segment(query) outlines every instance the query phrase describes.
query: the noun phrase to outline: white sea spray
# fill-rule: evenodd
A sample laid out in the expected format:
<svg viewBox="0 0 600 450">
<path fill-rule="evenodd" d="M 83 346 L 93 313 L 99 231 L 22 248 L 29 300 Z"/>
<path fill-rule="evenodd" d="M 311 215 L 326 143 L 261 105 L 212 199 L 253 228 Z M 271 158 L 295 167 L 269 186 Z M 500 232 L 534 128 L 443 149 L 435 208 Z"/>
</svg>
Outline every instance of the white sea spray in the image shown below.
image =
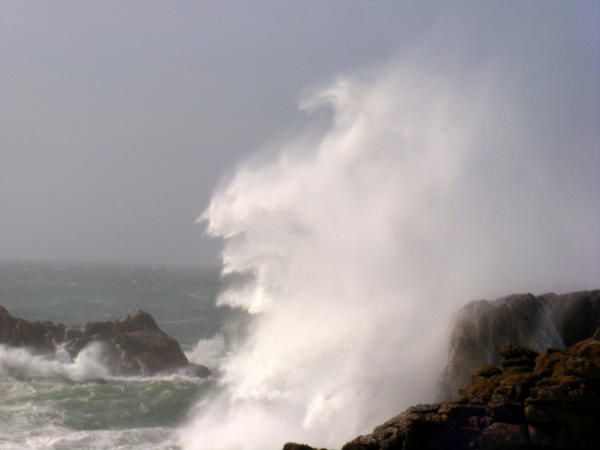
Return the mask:
<svg viewBox="0 0 600 450">
<path fill-rule="evenodd" d="M 512 119 L 520 116 L 510 77 L 488 65 L 466 71 L 417 62 L 397 66 L 391 65 L 366 75 L 343 77 L 308 96 L 301 105 L 309 110 L 326 105 L 334 110 L 330 125 L 320 137 L 302 136 L 283 142 L 275 158 L 245 163 L 218 189 L 202 217 L 209 235 L 224 239 L 223 264 L 224 276 L 241 275 L 249 279 L 223 292 L 218 303 L 242 308 L 255 315 L 247 339 L 220 363 L 223 389 L 211 402 L 203 401 L 194 420 L 181 430 L 181 439 L 189 449 L 222 448 L 279 448 L 285 441 L 306 441 L 332 448 L 401 411 L 408 404 L 433 400 L 444 356 L 446 327 L 452 312 L 467 300 L 523 290 L 569 289 L 576 282 L 579 288 L 594 282 L 592 268 L 599 256 L 592 251 L 577 253 L 591 234 L 594 212 L 582 213 L 576 202 L 561 204 L 572 229 L 588 230 L 579 240 L 564 232 L 564 216 L 547 207 L 564 195 L 553 180 L 553 169 L 540 158 L 552 144 Z M 515 177 L 535 166 L 536 177 Z"/>
</svg>

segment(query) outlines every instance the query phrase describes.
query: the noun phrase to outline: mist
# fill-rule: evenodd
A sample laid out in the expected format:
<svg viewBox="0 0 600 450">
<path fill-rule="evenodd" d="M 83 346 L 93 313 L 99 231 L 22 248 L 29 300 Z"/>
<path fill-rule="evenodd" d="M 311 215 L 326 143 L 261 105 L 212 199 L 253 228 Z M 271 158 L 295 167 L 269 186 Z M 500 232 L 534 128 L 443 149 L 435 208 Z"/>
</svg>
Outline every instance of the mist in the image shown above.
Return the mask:
<svg viewBox="0 0 600 450">
<path fill-rule="evenodd" d="M 309 119 L 304 129 L 272 141 L 222 180 L 201 219 L 209 235 L 223 240 L 223 276 L 241 275 L 250 281 L 225 289 L 217 302 L 246 310 L 254 316 L 247 339 L 235 343 L 220 361 L 222 391 L 198 405 L 194 419 L 180 431 L 186 448 L 278 448 L 283 442 L 294 441 L 335 448 L 353 436 L 367 431 L 412 404 L 434 401 L 447 349 L 447 332 L 452 314 L 467 301 L 519 292 L 545 293 L 596 288 L 600 264 L 599 204 L 594 198 L 599 191 L 598 106 L 598 64 L 587 57 L 598 53 L 597 33 L 587 34 L 589 56 L 574 55 L 573 35 L 549 18 L 551 6 L 537 28 L 535 12 L 521 9 L 501 13 L 498 22 L 472 9 L 436 22 L 412 49 L 395 53 L 387 62 L 340 73 L 322 86 L 304 89 L 299 105 Z"/>
<path fill-rule="evenodd" d="M 312 130 L 281 142 L 277 153 L 269 152 L 241 166 L 217 191 L 201 219 L 210 235 L 224 239 L 223 273 L 247 275 L 252 280 L 224 291 L 218 303 L 243 308 L 255 316 L 247 339 L 221 361 L 223 390 L 215 399 L 200 406 L 196 418 L 182 433 L 188 448 L 274 448 L 289 439 L 331 448 L 387 419 L 411 404 L 434 400 L 446 348 L 446 332 L 451 314 L 467 300 L 495 297 L 507 292 L 544 292 L 595 287 L 600 260 L 596 224 L 600 214 L 591 197 L 597 183 L 585 167 L 591 162 L 540 129 L 539 117 L 523 103 L 523 80 L 492 60 L 465 68 L 460 59 L 440 60 L 435 47 L 425 45 L 411 55 L 361 73 L 339 76 L 331 84 L 306 94 L 299 106 L 308 112 L 328 107 L 333 113 L 321 134 Z M 576 173 L 551 161 L 563 160 L 579 166 Z"/>
<path fill-rule="evenodd" d="M 276 449 L 289 440 L 334 448 L 414 404 L 435 400 L 447 352 L 449 323 L 456 310 L 468 301 L 519 292 L 546 293 L 597 288 L 600 265 L 600 176 L 600 6 L 596 1 L 367 3 L 355 1 L 316 2 L 109 2 L 91 4 L 56 1 L 35 6 L 11 0 L 0 5 L 0 49 L 2 53 L 0 125 L 0 260 L 99 262 L 205 266 L 222 265 L 222 281 L 207 278 L 201 287 L 153 284 L 159 277 L 152 273 L 139 284 L 145 294 L 138 296 L 138 279 L 125 278 L 132 299 L 169 317 L 174 313 L 182 336 L 201 340 L 187 353 L 194 362 L 209 365 L 215 374 L 184 424 L 121 429 L 141 433 L 139 448 L 146 448 L 158 436 L 174 438 L 186 449 Z M 98 369 L 94 350 L 72 362 L 56 364 L 2 347 L 7 371 L 87 381 Z M 51 298 L 58 314 L 117 311 L 120 299 L 94 287 L 80 299 L 65 303 L 65 286 L 52 286 L 34 301 Z M 217 286 L 224 286 L 216 300 L 224 312 L 243 310 L 211 338 L 205 339 L 222 316 L 210 313 Z M 3 300 L 18 303 L 33 293 L 25 282 Z M 157 292 L 165 296 L 159 307 L 148 300 Z M 137 394 L 129 400 L 139 409 Z"/>
<path fill-rule="evenodd" d="M 598 7 L 596 2 L 534 2 L 508 6 L 501 2 L 421 2 L 374 5 L 357 2 L 314 2 L 282 5 L 278 2 L 182 2 L 176 7 L 158 2 L 133 1 L 78 4 L 62 1 L 33 5 L 7 0 L 0 5 L 2 104 L 0 126 L 0 230 L 1 259 L 58 260 L 207 265 L 219 265 L 220 241 L 205 238 L 194 220 L 209 201 L 219 180 L 264 144 L 296 133 L 313 123 L 295 108 L 303 90 L 324 85 L 339 74 L 366 70 L 397 57 L 401 60 L 424 46 L 437 46 L 434 60 L 457 59 L 466 70 L 490 58 L 520 80 L 520 120 L 535 120 L 537 132 L 547 134 L 553 148 L 569 147 L 579 155 L 565 163 L 565 154 L 554 150 L 542 163 L 579 171 L 577 160 L 597 163 L 598 80 Z"/>
</svg>

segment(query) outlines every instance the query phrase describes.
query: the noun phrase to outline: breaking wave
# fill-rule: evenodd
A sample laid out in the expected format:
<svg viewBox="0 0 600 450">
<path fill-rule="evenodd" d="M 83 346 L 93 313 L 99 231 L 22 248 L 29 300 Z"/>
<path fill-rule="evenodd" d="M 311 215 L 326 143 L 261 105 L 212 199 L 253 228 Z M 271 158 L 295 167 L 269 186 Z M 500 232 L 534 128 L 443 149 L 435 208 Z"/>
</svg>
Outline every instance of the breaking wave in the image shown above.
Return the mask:
<svg viewBox="0 0 600 450">
<path fill-rule="evenodd" d="M 581 287 L 594 282 L 593 267 L 599 255 L 577 252 L 593 234 L 594 212 L 581 213 L 576 202 L 562 204 L 560 214 L 548 206 L 548 199 L 565 199 L 543 157 L 545 149 L 558 150 L 540 135 L 515 124 L 518 108 L 509 78 L 491 66 L 468 72 L 416 63 L 343 78 L 307 96 L 300 106 L 309 111 L 329 106 L 334 112 L 321 136 L 308 133 L 282 143 L 276 155 L 243 164 L 218 190 L 200 220 L 206 223 L 208 234 L 224 239 L 223 276 L 244 279 L 223 292 L 218 303 L 248 310 L 253 316 L 246 338 L 219 360 L 222 390 L 198 406 L 195 419 L 180 431 L 187 448 L 278 448 L 286 441 L 306 441 L 333 448 L 414 403 L 434 400 L 446 349 L 447 320 L 460 304 L 472 298 L 495 297 L 507 291 L 567 290 L 572 282 Z M 569 216 L 571 229 L 588 230 L 579 241 L 564 231 L 564 216 Z M 222 341 L 202 343 L 197 352 L 213 351 Z M 538 177 L 518 177 L 534 166 Z"/>
<path fill-rule="evenodd" d="M 45 356 L 32 354 L 24 348 L 14 348 L 0 345 L 0 373 L 16 377 L 60 377 L 80 382 L 108 378 L 109 370 L 103 362 L 103 349 L 101 343 L 93 342 L 80 352 L 72 362 L 68 357 L 50 358 Z"/>
</svg>

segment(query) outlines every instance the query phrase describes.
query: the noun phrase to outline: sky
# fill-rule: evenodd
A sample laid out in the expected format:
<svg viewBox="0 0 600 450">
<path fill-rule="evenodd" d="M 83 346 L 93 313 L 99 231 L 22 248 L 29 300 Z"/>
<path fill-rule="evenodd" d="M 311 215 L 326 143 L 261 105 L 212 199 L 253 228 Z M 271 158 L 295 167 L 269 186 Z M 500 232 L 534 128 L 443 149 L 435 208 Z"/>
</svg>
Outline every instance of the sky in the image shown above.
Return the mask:
<svg viewBox="0 0 600 450">
<path fill-rule="evenodd" d="M 220 242 L 206 237 L 202 225 L 194 222 L 208 204 L 218 184 L 244 160 L 268 144 L 306 126 L 311 119 L 298 109 L 298 101 L 305 89 L 325 85 L 340 74 L 365 70 L 433 48 L 442 70 L 447 59 L 470 68 L 489 60 L 514 74 L 522 89 L 522 117 L 561 148 L 573 146 L 572 162 L 562 151 L 551 164 L 570 165 L 585 181 L 600 169 L 600 1 L 509 1 L 495 2 L 239 1 L 17 1 L 0 1 L 0 259 L 77 261 L 217 266 Z"/>
</svg>

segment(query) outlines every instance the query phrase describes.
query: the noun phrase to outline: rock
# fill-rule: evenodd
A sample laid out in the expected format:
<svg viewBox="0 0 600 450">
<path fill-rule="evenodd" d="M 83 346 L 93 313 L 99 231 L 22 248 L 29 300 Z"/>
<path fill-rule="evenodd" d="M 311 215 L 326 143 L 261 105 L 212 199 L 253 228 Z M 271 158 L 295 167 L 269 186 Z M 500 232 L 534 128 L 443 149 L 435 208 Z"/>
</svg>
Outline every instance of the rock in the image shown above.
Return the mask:
<svg viewBox="0 0 600 450">
<path fill-rule="evenodd" d="M 115 321 L 91 322 L 84 325 L 81 329 L 81 336 L 73 338 L 67 342 L 67 349 L 73 357 L 92 341 L 104 342 L 109 364 L 115 373 L 126 375 L 152 375 L 162 372 L 172 372 L 187 367 L 189 363 L 177 342 L 160 329 L 150 314 L 135 308 L 125 318 Z"/>
<path fill-rule="evenodd" d="M 501 374 L 503 372 L 497 367 L 489 364 L 485 364 L 482 366 L 476 371 L 475 376 L 480 376 L 486 378 L 492 377 L 492 376 Z"/>
<path fill-rule="evenodd" d="M 572 346 L 568 350 L 538 357 L 534 372 L 541 379 L 531 389 L 525 402 L 525 414 L 533 444 L 550 448 L 574 448 L 573 443 L 577 443 L 579 448 L 591 449 L 597 447 L 600 437 L 600 341 L 589 339 Z"/>
<path fill-rule="evenodd" d="M 30 322 L 12 316 L 0 305 L 0 344 L 18 347 L 25 347 L 33 353 L 51 355 L 55 353 L 58 345 L 63 344 L 72 358 L 76 357 L 82 349 L 92 342 L 103 342 L 105 361 L 112 373 L 120 375 L 154 375 L 159 373 L 185 370 L 192 376 L 208 377 L 211 370 L 201 365 L 190 364 L 177 342 L 160 329 L 151 315 L 139 309 L 131 310 L 124 319 L 112 321 L 89 322 L 81 326 L 72 326 L 67 328 L 62 324 L 56 325 L 51 322 Z"/>
<path fill-rule="evenodd" d="M 502 357 L 499 350 L 506 345 L 512 345 L 529 348 L 540 353 L 550 348 L 562 348 L 591 337 L 600 327 L 600 290 L 576 292 L 562 295 L 548 294 L 537 296 L 530 294 L 517 294 L 491 301 L 481 300 L 469 303 L 459 310 L 454 318 L 450 338 L 448 361 L 440 382 L 440 400 L 456 399 L 459 388 L 469 383 L 471 374 L 482 364 L 498 365 Z M 514 363 L 510 363 L 516 372 L 521 369 L 516 359 Z"/>
<path fill-rule="evenodd" d="M 65 327 L 62 324 L 56 325 L 50 322 L 31 322 L 18 318 L 12 317 L 4 307 L 0 306 L 0 344 L 18 347 L 24 347 L 36 354 L 49 354 L 54 352 L 55 347 L 55 343 L 62 341 Z"/>
<path fill-rule="evenodd" d="M 212 375 L 212 373 L 209 368 L 203 365 L 193 363 L 189 363 L 187 366 L 180 370 L 181 374 L 193 377 L 206 378 Z"/>
<path fill-rule="evenodd" d="M 524 449 L 531 448 L 531 443 L 528 435 L 527 428 L 523 425 L 517 425 L 498 422 L 492 424 L 481 431 L 480 442 L 480 447 L 482 450 L 511 449 Z"/>
<path fill-rule="evenodd" d="M 595 290 L 591 291 L 582 291 L 561 295 L 547 294 L 541 297 L 545 299 L 552 321 L 563 339 L 564 345 L 569 346 L 587 338 L 591 337 L 600 326 L 600 290 Z"/>
<path fill-rule="evenodd" d="M 301 444 L 295 443 L 289 442 L 291 443 L 287 443 L 283 446 L 283 450 L 327 450 L 325 449 L 317 449 L 309 446 L 305 444 Z"/>
<path fill-rule="evenodd" d="M 343 446 L 343 450 L 421 450 L 448 449 L 491 450 L 596 449 L 600 440 L 600 289 L 560 295 L 546 294 L 537 297 L 531 294 L 518 294 L 491 301 L 480 300 L 468 304 L 456 314 L 450 338 L 449 360 L 442 378 L 442 391 L 445 398 L 453 400 L 429 405 L 417 405 L 377 427 L 369 434 L 357 437 Z M 285 450 L 311 450 L 308 446 L 287 443 L 298 447 L 284 447 Z"/>
<path fill-rule="evenodd" d="M 587 339 L 564 350 L 556 350 L 540 355 L 530 350 L 513 346 L 502 348 L 502 370 L 488 365 L 480 368 L 473 377 L 472 383 L 461 390 L 461 398 L 455 401 L 428 405 L 417 405 L 377 427 L 368 435 L 360 436 L 344 445 L 343 450 L 471 449 L 488 450 L 596 449 L 600 439 L 600 340 Z"/>
</svg>

